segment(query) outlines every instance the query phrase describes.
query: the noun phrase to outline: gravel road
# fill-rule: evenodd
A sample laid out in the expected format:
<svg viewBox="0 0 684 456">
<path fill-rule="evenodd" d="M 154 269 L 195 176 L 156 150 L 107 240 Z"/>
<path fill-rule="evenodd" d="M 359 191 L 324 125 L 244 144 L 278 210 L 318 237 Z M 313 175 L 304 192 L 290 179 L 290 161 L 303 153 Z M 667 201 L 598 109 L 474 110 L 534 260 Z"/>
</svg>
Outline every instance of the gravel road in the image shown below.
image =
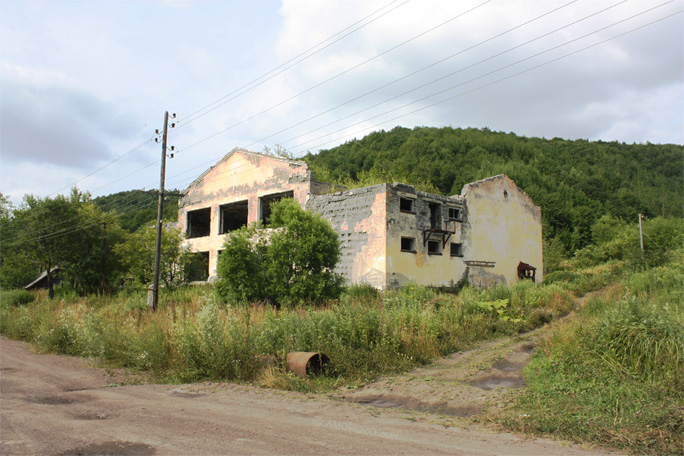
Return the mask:
<svg viewBox="0 0 684 456">
<path fill-rule="evenodd" d="M 404 454 L 495 455 L 579 455 L 602 454 L 565 443 L 542 439 L 526 440 L 510 434 L 497 434 L 469 426 L 461 427 L 436 424 L 430 413 L 385 410 L 319 395 L 308 395 L 223 383 L 207 383 L 184 385 L 121 385 L 121 380 L 103 369 L 90 367 L 86 360 L 64 356 L 36 354 L 24 343 L 0 338 L 0 453 L 4 455 L 50 454 L 107 455 L 328 454 Z"/>
</svg>

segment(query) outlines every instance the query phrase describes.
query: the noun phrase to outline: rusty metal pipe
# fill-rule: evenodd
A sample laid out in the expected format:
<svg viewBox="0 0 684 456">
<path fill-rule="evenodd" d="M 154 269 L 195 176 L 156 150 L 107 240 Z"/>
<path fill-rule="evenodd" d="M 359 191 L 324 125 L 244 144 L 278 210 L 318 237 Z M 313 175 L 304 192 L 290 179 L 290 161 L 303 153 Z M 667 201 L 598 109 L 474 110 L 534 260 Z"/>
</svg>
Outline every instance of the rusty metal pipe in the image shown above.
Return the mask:
<svg viewBox="0 0 684 456">
<path fill-rule="evenodd" d="M 316 352 L 291 352 L 287 354 L 287 370 L 288 370 L 301 377 L 305 378 L 309 375 L 319 375 L 323 373 L 330 362 L 330 358 L 324 354 Z"/>
</svg>

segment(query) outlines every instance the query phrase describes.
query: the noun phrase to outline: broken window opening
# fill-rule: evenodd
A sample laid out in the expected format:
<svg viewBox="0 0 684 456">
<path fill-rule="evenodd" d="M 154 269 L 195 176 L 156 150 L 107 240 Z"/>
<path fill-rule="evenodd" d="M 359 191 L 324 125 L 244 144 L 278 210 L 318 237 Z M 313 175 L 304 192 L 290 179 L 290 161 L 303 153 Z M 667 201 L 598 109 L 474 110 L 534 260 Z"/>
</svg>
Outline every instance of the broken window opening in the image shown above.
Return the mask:
<svg viewBox="0 0 684 456">
<path fill-rule="evenodd" d="M 220 206 L 220 217 L 219 234 L 224 234 L 241 228 L 242 227 L 247 225 L 248 221 L 248 200 L 227 204 Z"/>
<path fill-rule="evenodd" d="M 193 211 L 187 212 L 187 238 L 195 238 L 209 236 L 210 234 L 211 208 L 206 208 Z"/>
<path fill-rule="evenodd" d="M 431 229 L 441 229 L 441 217 L 440 204 L 436 203 L 429 203 L 430 215 L 430 221 Z"/>
<path fill-rule="evenodd" d="M 433 255 L 441 255 L 441 243 L 438 241 L 434 241 L 430 240 L 432 241 L 428 241 L 427 246 L 428 244 L 428 254 Z"/>
<path fill-rule="evenodd" d="M 416 253 L 415 244 L 415 238 L 403 237 L 401 239 L 401 251 L 404 252 Z"/>
<path fill-rule="evenodd" d="M 266 227 L 270 224 L 269 220 L 272 212 L 271 205 L 285 198 L 294 198 L 294 191 L 288 191 L 286 192 L 278 193 L 264 196 L 259 198 L 260 210 L 261 217 L 258 219 L 262 221 Z"/>
<path fill-rule="evenodd" d="M 403 212 L 411 213 L 415 213 L 414 208 L 414 200 L 410 198 L 406 198 L 400 197 L 400 211 Z"/>
<path fill-rule="evenodd" d="M 196 252 L 189 254 L 189 259 L 185 267 L 185 272 L 186 280 L 190 282 L 205 281 L 209 278 L 209 252 Z"/>
<path fill-rule="evenodd" d="M 462 214 L 462 210 L 459 208 L 449 208 L 449 220 L 454 221 L 459 221 L 459 222 L 463 220 Z"/>
<path fill-rule="evenodd" d="M 451 243 L 450 248 L 450 253 L 452 257 L 463 257 L 463 254 L 462 243 Z"/>
</svg>

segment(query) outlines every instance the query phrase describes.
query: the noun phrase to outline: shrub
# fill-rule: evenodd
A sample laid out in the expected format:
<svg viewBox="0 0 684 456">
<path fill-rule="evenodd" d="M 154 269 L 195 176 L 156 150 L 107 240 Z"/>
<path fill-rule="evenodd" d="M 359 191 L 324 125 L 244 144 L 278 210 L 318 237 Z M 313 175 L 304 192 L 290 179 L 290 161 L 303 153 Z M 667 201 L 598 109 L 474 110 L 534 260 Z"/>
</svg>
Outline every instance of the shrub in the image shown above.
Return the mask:
<svg viewBox="0 0 684 456">
<path fill-rule="evenodd" d="M 265 301 L 277 305 L 298 303 L 303 301 L 320 302 L 324 300 L 337 298 L 341 292 L 342 278 L 333 271 L 340 257 L 340 248 L 337 234 L 328 223 L 319 216 L 305 211 L 293 199 L 283 199 L 273 205 L 269 230 L 264 230 L 255 224 L 231 233 L 227 238 L 223 252 L 219 260 L 216 290 L 221 300 L 247 302 Z"/>
<path fill-rule="evenodd" d="M 12 290 L 4 290 L 0 291 L 0 306 L 7 307 L 16 306 L 29 303 L 34 300 L 34 296 L 29 292 L 25 290 L 21 289 L 16 289 Z"/>
</svg>

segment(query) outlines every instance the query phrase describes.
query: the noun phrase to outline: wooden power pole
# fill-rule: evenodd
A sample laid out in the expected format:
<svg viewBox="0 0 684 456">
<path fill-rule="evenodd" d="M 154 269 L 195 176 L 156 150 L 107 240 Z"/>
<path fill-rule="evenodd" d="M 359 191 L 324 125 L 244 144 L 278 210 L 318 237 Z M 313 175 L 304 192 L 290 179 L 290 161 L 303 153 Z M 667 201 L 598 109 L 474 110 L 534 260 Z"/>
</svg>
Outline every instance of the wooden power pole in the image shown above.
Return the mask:
<svg viewBox="0 0 684 456">
<path fill-rule="evenodd" d="M 641 257 L 643 260 L 644 256 L 644 248 L 643 231 L 642 218 L 642 214 L 639 214 L 639 223 L 640 237 L 640 241 Z"/>
<path fill-rule="evenodd" d="M 152 293 L 151 300 L 148 293 L 148 309 L 152 311 L 156 311 L 158 306 L 158 299 L 160 272 L 161 254 L 161 241 L 163 226 L 163 208 L 165 184 L 165 173 L 167 150 L 167 141 L 169 122 L 169 114 L 167 110 L 164 115 L 164 123 L 162 137 L 161 167 L 160 176 L 160 182 L 158 202 L 157 228 L 154 275 L 154 282 L 151 291 Z M 175 123 L 170 126 L 175 128 Z M 172 118 L 175 118 L 175 113 Z M 157 134 L 160 132 L 157 129 Z"/>
</svg>

